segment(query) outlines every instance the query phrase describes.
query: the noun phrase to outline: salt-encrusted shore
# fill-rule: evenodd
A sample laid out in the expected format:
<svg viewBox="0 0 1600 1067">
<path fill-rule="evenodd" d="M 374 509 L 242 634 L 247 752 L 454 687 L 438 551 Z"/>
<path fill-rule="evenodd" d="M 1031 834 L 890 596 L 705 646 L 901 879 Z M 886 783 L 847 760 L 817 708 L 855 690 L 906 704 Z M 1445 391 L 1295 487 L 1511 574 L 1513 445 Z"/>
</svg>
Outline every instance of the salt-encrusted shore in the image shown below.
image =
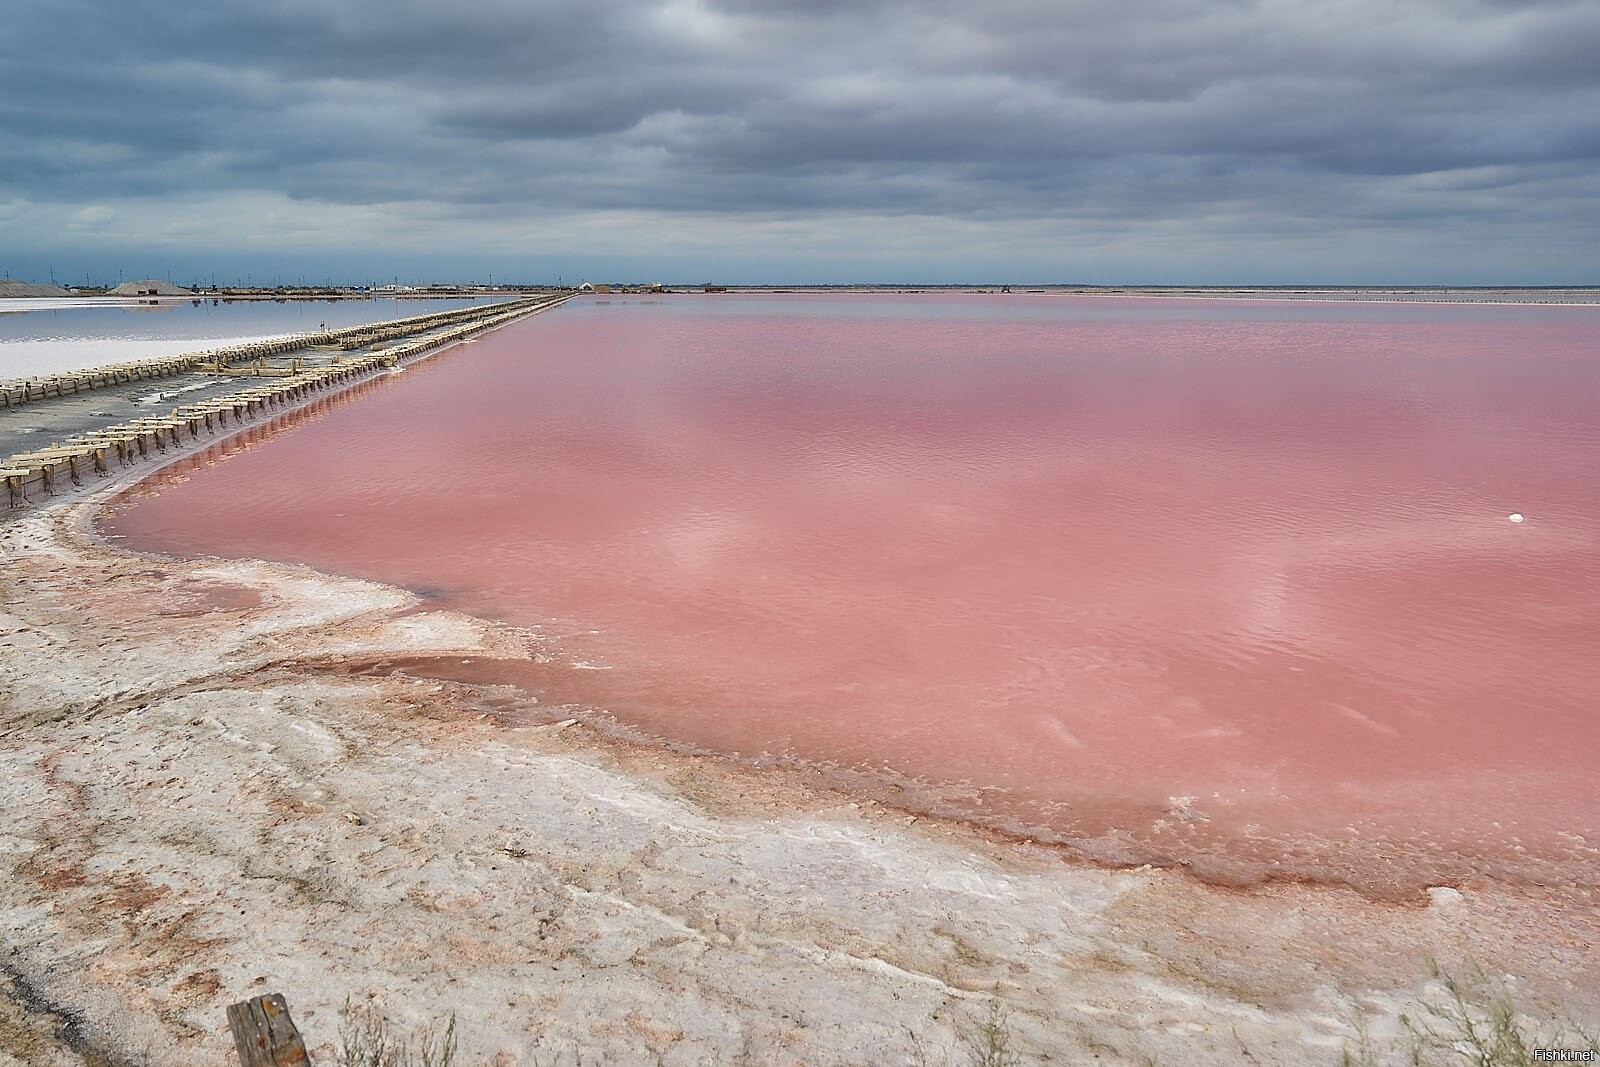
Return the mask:
<svg viewBox="0 0 1600 1067">
<path fill-rule="evenodd" d="M 94 499 L 38 511 L 0 529 L 0 1064 L 232 1063 L 224 1005 L 265 991 L 284 992 L 319 1064 L 333 1064 L 343 1004 L 374 1005 L 401 1031 L 456 1015 L 463 1063 L 863 1064 L 962 1063 L 997 1005 L 1019 1063 L 1336 1063 L 1364 1029 L 1380 1050 L 1401 1036 L 1400 1014 L 1443 992 L 1425 976 L 1429 954 L 1460 975 L 1474 959 L 1538 1020 L 1600 1018 L 1600 913 L 1592 890 L 1462 885 L 1401 906 L 1336 888 L 1279 884 L 1244 891 L 1206 887 L 1179 870 L 1111 870 L 852 799 L 790 770 L 764 771 L 619 741 L 553 709 L 549 722 L 505 721 L 479 691 L 438 681 L 340 670 L 389 655 L 528 655 L 533 635 L 426 608 L 405 591 L 260 562 L 172 562 L 125 552 L 90 536 Z"/>
</svg>

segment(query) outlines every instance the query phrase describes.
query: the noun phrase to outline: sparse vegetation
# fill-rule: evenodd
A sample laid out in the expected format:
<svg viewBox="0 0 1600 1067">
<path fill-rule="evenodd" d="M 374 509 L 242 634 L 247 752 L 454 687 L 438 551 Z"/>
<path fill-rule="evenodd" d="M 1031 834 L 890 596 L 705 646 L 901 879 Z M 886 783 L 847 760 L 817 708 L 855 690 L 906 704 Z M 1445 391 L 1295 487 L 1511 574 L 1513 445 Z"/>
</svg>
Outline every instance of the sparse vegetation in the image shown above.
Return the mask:
<svg viewBox="0 0 1600 1067">
<path fill-rule="evenodd" d="M 1428 980 L 1416 1011 L 1399 1015 L 1400 1033 L 1389 1039 L 1373 1036 L 1364 1015 L 1354 1021 L 1355 1037 L 1345 1043 L 1341 1067 L 1534 1067 L 1548 1060 L 1535 1059 L 1535 1050 L 1590 1051 L 1600 1058 L 1600 1034 L 1569 1019 L 1553 1019 L 1554 1012 L 1519 1003 L 1512 988 L 1471 960 L 1456 974 L 1429 957 L 1426 961 Z M 1008 1011 L 998 998 L 990 998 L 982 1015 L 970 1014 L 957 1024 L 956 1047 L 933 1052 L 912 1032 L 914 1067 L 1021 1067 L 1025 1060 L 1017 1053 Z M 1241 1052 L 1246 1059 L 1254 1059 L 1241 1042 Z"/>
<path fill-rule="evenodd" d="M 1417 1067 L 1534 1067 L 1534 1049 L 1590 1050 L 1600 1055 L 1598 1036 L 1573 1023 L 1544 1021 L 1518 1006 L 1508 986 L 1471 961 L 1460 978 L 1428 958 L 1431 987 L 1421 999 L 1421 1012 L 1399 1016 L 1404 1035 L 1398 1042 L 1382 1048 L 1369 1034 L 1364 1018 L 1357 1021 L 1355 1042 L 1345 1044 L 1343 1067 L 1374 1067 L 1397 1063 Z"/>
<path fill-rule="evenodd" d="M 962 1032 L 961 1037 L 967 1051 L 969 1067 L 1018 1067 L 1020 1061 L 1011 1049 L 1011 1034 L 1008 1013 L 998 999 L 990 999 L 986 1013 L 976 1024 L 975 1028 Z"/>
<path fill-rule="evenodd" d="M 413 1034 L 399 1035 L 377 1009 L 370 1005 L 353 1005 L 347 1001 L 342 1012 L 344 1018 L 340 1028 L 340 1043 L 337 1067 L 453 1067 L 457 1050 L 456 1017 L 452 1014 L 442 1028 L 430 1025 Z"/>
<path fill-rule="evenodd" d="M 930 1059 L 930 1054 L 919 1037 L 914 1032 L 910 1032 L 913 1048 L 913 1061 L 916 1067 L 932 1067 L 937 1062 L 960 1064 L 964 1067 L 1021 1067 L 1022 1061 L 1012 1049 L 1012 1034 L 1009 1021 L 1009 1014 L 997 998 L 991 998 L 983 1015 L 976 1019 L 969 1017 L 958 1026 L 957 1035 L 963 1057 L 958 1060 L 957 1054 L 947 1048 L 941 1060 Z"/>
</svg>

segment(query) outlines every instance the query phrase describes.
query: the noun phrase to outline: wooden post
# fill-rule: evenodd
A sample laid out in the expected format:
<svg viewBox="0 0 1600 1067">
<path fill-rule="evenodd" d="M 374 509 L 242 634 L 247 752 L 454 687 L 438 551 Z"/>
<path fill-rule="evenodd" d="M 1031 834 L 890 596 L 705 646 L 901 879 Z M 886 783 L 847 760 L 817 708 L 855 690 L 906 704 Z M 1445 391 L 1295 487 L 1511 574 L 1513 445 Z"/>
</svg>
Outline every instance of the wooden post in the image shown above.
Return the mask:
<svg viewBox="0 0 1600 1067">
<path fill-rule="evenodd" d="M 228 1006 L 226 1014 L 242 1067 L 310 1067 L 310 1062 L 302 1039 L 290 1016 L 285 999 L 281 994 L 272 993 Z"/>
<path fill-rule="evenodd" d="M 24 483 L 28 473 L 26 469 L 0 469 L 0 477 L 4 478 L 7 488 L 9 506 L 16 507 L 27 502 L 24 493 Z"/>
</svg>

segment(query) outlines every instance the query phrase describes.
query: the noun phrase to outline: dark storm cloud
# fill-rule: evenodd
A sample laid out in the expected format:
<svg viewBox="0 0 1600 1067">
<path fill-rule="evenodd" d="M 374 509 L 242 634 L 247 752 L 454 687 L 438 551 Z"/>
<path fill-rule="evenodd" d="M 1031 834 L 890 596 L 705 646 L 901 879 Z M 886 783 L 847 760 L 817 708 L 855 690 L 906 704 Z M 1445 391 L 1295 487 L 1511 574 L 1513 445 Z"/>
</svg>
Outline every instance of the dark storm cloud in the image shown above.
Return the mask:
<svg viewBox="0 0 1600 1067">
<path fill-rule="evenodd" d="M 0 194 L 42 202 L 263 190 L 330 204 L 428 201 L 468 215 L 514 203 L 574 210 L 623 208 L 705 212 L 873 212 L 965 217 L 1175 218 L 1254 203 L 1261 218 L 1468 219 L 1501 213 L 1531 185 L 1560 190 L 1574 218 L 1593 219 L 1595 187 L 1582 176 L 1600 157 L 1600 5 L 1588 2 L 1140 2 L 889 0 L 621 0 L 600 4 L 362 0 L 195 5 L 22 0 L 0 33 Z"/>
</svg>

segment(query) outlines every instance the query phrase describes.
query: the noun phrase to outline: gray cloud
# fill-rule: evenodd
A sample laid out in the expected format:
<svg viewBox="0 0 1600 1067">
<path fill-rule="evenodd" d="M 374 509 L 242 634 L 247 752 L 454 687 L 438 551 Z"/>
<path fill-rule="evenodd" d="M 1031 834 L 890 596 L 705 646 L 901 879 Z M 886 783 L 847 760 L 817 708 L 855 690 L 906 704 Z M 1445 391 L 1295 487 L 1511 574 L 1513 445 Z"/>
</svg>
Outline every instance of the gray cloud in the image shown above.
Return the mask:
<svg viewBox="0 0 1600 1067">
<path fill-rule="evenodd" d="M 0 30 L 0 175 L 0 199 L 59 204 L 276 193 L 306 204 L 425 204 L 457 218 L 507 211 L 642 212 L 795 218 L 870 216 L 1068 220 L 1085 227 L 1168 220 L 1221 237 L 1383 225 L 1424 233 L 1493 220 L 1504 240 L 1539 240 L 1544 225 L 1591 232 L 1599 215 L 1592 170 L 1600 154 L 1600 6 L 1585 2 L 1227 0 L 1122 4 L 1025 0 L 626 0 L 588 5 L 472 0 L 446 5 L 406 0 L 287 1 L 179 8 L 142 1 L 20 0 Z"/>
</svg>

